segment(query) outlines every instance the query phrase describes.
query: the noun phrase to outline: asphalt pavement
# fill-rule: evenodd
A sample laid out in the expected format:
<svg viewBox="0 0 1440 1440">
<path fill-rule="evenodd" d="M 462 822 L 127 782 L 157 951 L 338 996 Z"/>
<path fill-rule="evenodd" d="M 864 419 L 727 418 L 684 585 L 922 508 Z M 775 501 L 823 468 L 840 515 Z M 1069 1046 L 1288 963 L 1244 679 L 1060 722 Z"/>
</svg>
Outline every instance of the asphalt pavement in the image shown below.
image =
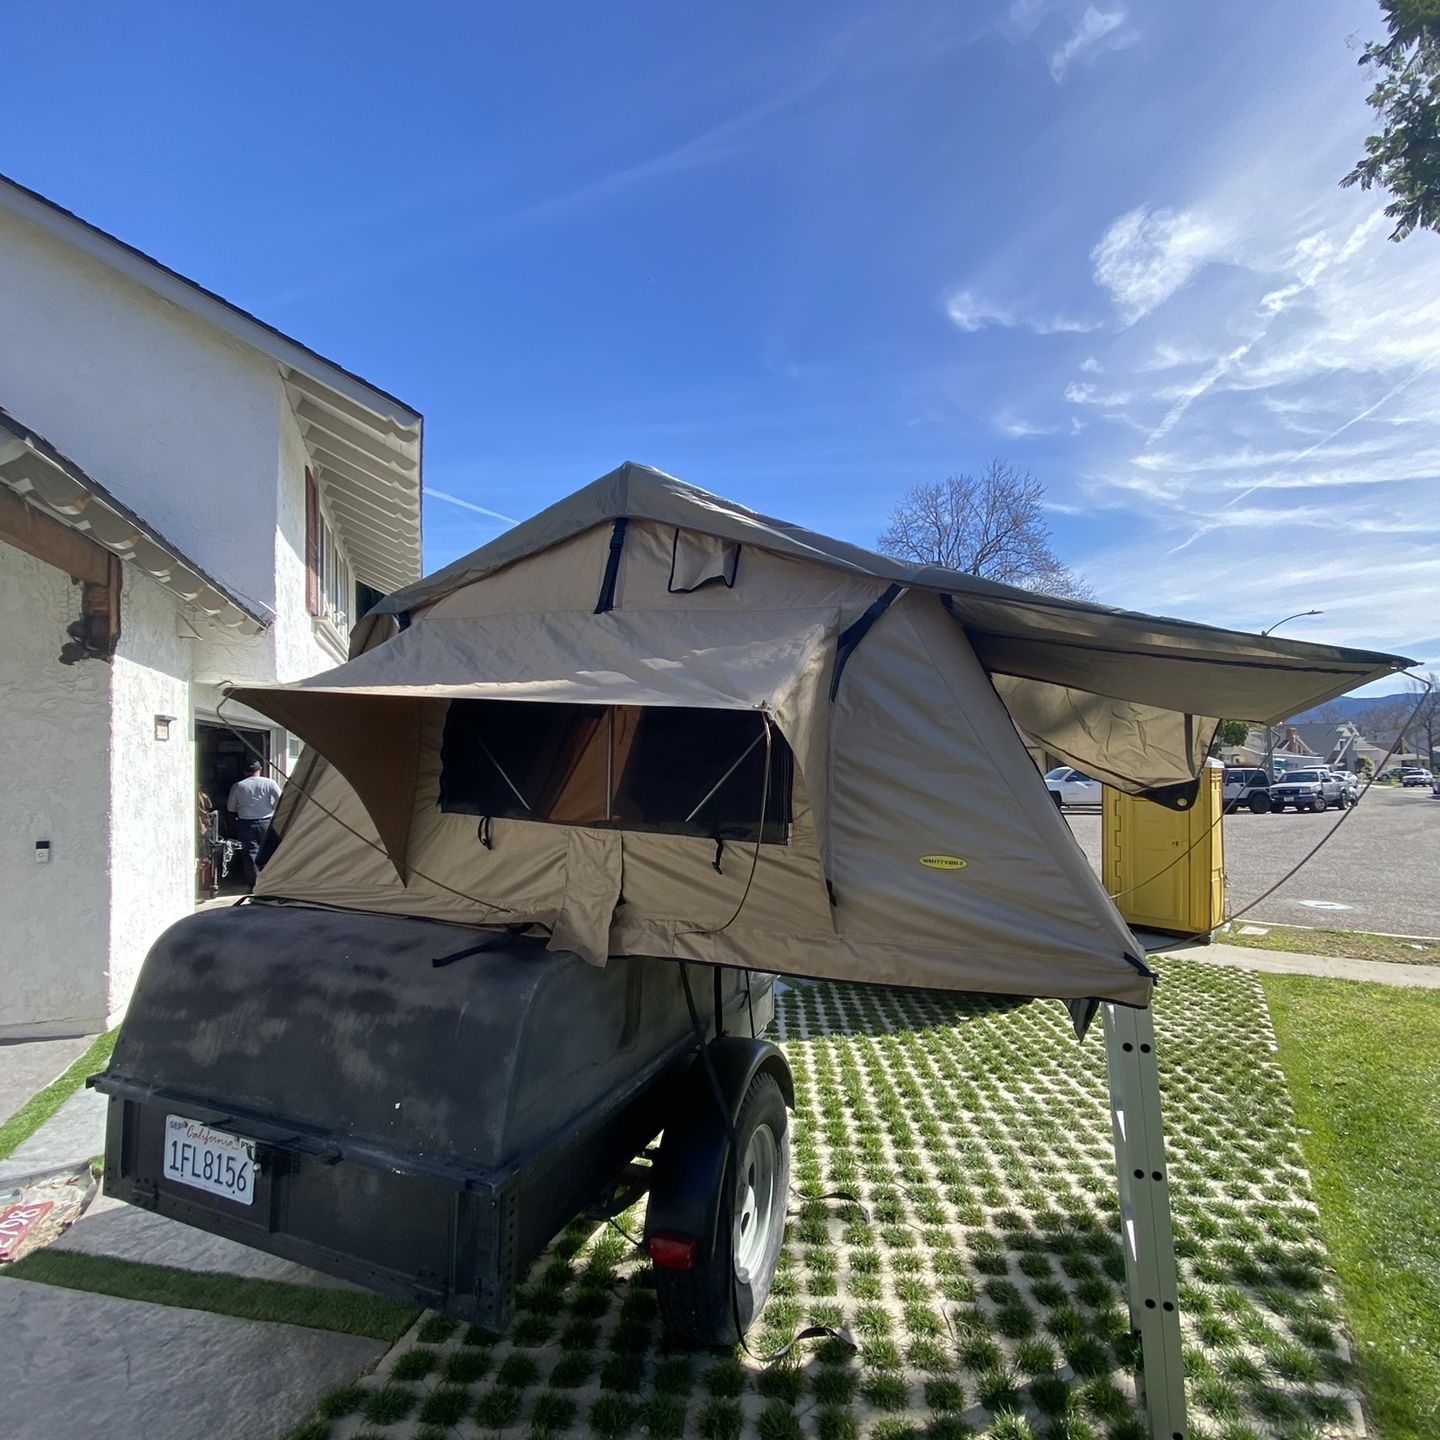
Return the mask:
<svg viewBox="0 0 1440 1440">
<path fill-rule="evenodd" d="M 1440 801 L 1428 789 L 1373 786 L 1354 810 L 1256 815 L 1239 810 L 1222 821 L 1229 912 L 1233 915 L 1273 885 L 1344 818 L 1338 829 L 1292 878 L 1245 915 L 1246 919 L 1275 924 L 1290 924 L 1440 938 Z M 1100 821 L 1098 812 L 1066 811 L 1073 832 L 1098 872 L 1100 861 Z"/>
</svg>

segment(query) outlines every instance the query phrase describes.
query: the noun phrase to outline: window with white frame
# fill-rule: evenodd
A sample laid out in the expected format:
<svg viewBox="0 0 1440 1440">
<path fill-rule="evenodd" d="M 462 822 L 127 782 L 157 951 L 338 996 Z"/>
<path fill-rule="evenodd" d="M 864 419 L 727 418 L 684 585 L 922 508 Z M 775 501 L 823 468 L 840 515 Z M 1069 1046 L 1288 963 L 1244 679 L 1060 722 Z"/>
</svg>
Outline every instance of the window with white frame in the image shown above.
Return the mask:
<svg viewBox="0 0 1440 1440">
<path fill-rule="evenodd" d="M 306 516 L 306 588 L 307 608 L 313 616 L 326 619 L 343 634 L 348 633 L 351 623 L 352 578 L 335 529 L 324 511 L 318 486 L 308 468 L 305 473 Z"/>
</svg>

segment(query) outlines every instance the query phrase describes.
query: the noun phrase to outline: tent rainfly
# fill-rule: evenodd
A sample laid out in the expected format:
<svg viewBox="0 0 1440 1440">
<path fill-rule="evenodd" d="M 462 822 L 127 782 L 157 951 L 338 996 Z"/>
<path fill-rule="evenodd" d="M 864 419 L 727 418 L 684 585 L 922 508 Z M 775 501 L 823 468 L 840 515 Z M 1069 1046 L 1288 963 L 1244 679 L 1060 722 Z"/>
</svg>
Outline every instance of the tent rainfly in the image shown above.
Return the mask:
<svg viewBox="0 0 1440 1440">
<path fill-rule="evenodd" d="M 1146 1004 L 1153 983 L 1142 954 L 1052 803 L 1016 729 L 1106 783 L 1180 807 L 1190 802 L 1220 715 L 1272 722 L 1410 664 L 1399 657 L 1247 634 L 1032 593 L 938 568 L 908 565 L 755 513 L 646 467 L 628 463 L 443 570 L 387 598 L 356 628 L 349 662 L 296 684 L 234 689 L 233 696 L 301 737 L 307 747 L 275 821 L 277 842 L 256 894 L 477 924 L 536 927 L 594 964 L 611 955 L 650 955 L 838 979 Z"/>
</svg>

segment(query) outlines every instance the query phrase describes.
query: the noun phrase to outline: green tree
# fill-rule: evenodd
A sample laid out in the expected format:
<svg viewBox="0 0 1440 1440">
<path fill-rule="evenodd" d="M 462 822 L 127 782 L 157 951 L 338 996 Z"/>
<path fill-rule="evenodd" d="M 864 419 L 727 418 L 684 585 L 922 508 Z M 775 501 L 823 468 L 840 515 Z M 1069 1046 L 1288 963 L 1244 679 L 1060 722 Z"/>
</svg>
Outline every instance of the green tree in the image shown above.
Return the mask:
<svg viewBox="0 0 1440 1440">
<path fill-rule="evenodd" d="M 1212 757 L 1219 758 L 1223 747 L 1245 745 L 1249 732 L 1249 723 L 1242 720 L 1221 719 L 1209 752 Z"/>
<path fill-rule="evenodd" d="M 1365 191 L 1377 184 L 1393 197 L 1384 214 L 1396 222 L 1389 239 L 1402 240 L 1418 227 L 1440 231 L 1440 0 L 1379 0 L 1389 39 L 1367 44 L 1357 63 L 1376 68 L 1377 78 L 1368 100 L 1382 120 L 1382 129 L 1365 140 L 1366 155 L 1339 183 L 1346 187 L 1358 184 Z"/>
<path fill-rule="evenodd" d="M 1248 738 L 1249 728 L 1248 722 L 1242 720 L 1222 719 L 1218 731 L 1218 738 L 1223 745 L 1243 745 Z"/>
</svg>

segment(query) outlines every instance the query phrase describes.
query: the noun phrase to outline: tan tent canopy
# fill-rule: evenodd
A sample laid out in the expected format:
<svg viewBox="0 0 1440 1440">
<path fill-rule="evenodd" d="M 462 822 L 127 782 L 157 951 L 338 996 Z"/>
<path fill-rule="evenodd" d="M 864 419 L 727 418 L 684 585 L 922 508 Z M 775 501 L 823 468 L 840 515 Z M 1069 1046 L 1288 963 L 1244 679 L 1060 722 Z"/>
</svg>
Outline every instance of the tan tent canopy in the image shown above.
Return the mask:
<svg viewBox="0 0 1440 1440">
<path fill-rule="evenodd" d="M 1399 658 L 1265 638 L 1032 594 L 934 568 L 912 567 L 759 515 L 644 467 L 626 465 L 432 577 L 391 597 L 357 627 L 348 664 L 295 685 L 242 688 L 234 696 L 303 737 L 308 748 L 275 823 L 282 837 L 257 894 L 477 923 L 533 925 L 596 964 L 613 954 L 657 955 L 848 979 L 1146 1003 L 1151 982 L 1141 953 L 1050 800 L 1016 730 L 1116 785 L 1137 792 L 1194 781 L 1220 715 L 1275 719 L 1398 669 Z"/>
<path fill-rule="evenodd" d="M 469 620 L 437 620 L 411 628 L 332 671 L 285 686 L 240 688 L 231 693 L 237 702 L 254 705 L 329 760 L 347 780 L 365 807 L 396 870 L 404 874 L 414 804 L 420 737 L 427 711 L 452 700 L 490 700 L 611 707 L 688 707 L 769 711 L 796 746 L 816 734 L 809 718 L 838 615 L 832 611 L 767 611 L 760 614 L 590 614 L 567 612 L 492 617 L 482 629 Z M 806 769 L 824 767 L 822 750 L 807 755 Z"/>
<path fill-rule="evenodd" d="M 380 603 L 380 611 L 395 614 L 416 610 L 585 531 L 621 518 L 645 520 L 865 577 L 944 594 L 988 672 L 1064 687 L 1164 710 L 1273 723 L 1416 662 L 1394 656 L 1251 634 L 1034 593 L 938 567 L 911 565 L 749 510 L 648 467 L 628 462 L 483 547 Z"/>
</svg>

